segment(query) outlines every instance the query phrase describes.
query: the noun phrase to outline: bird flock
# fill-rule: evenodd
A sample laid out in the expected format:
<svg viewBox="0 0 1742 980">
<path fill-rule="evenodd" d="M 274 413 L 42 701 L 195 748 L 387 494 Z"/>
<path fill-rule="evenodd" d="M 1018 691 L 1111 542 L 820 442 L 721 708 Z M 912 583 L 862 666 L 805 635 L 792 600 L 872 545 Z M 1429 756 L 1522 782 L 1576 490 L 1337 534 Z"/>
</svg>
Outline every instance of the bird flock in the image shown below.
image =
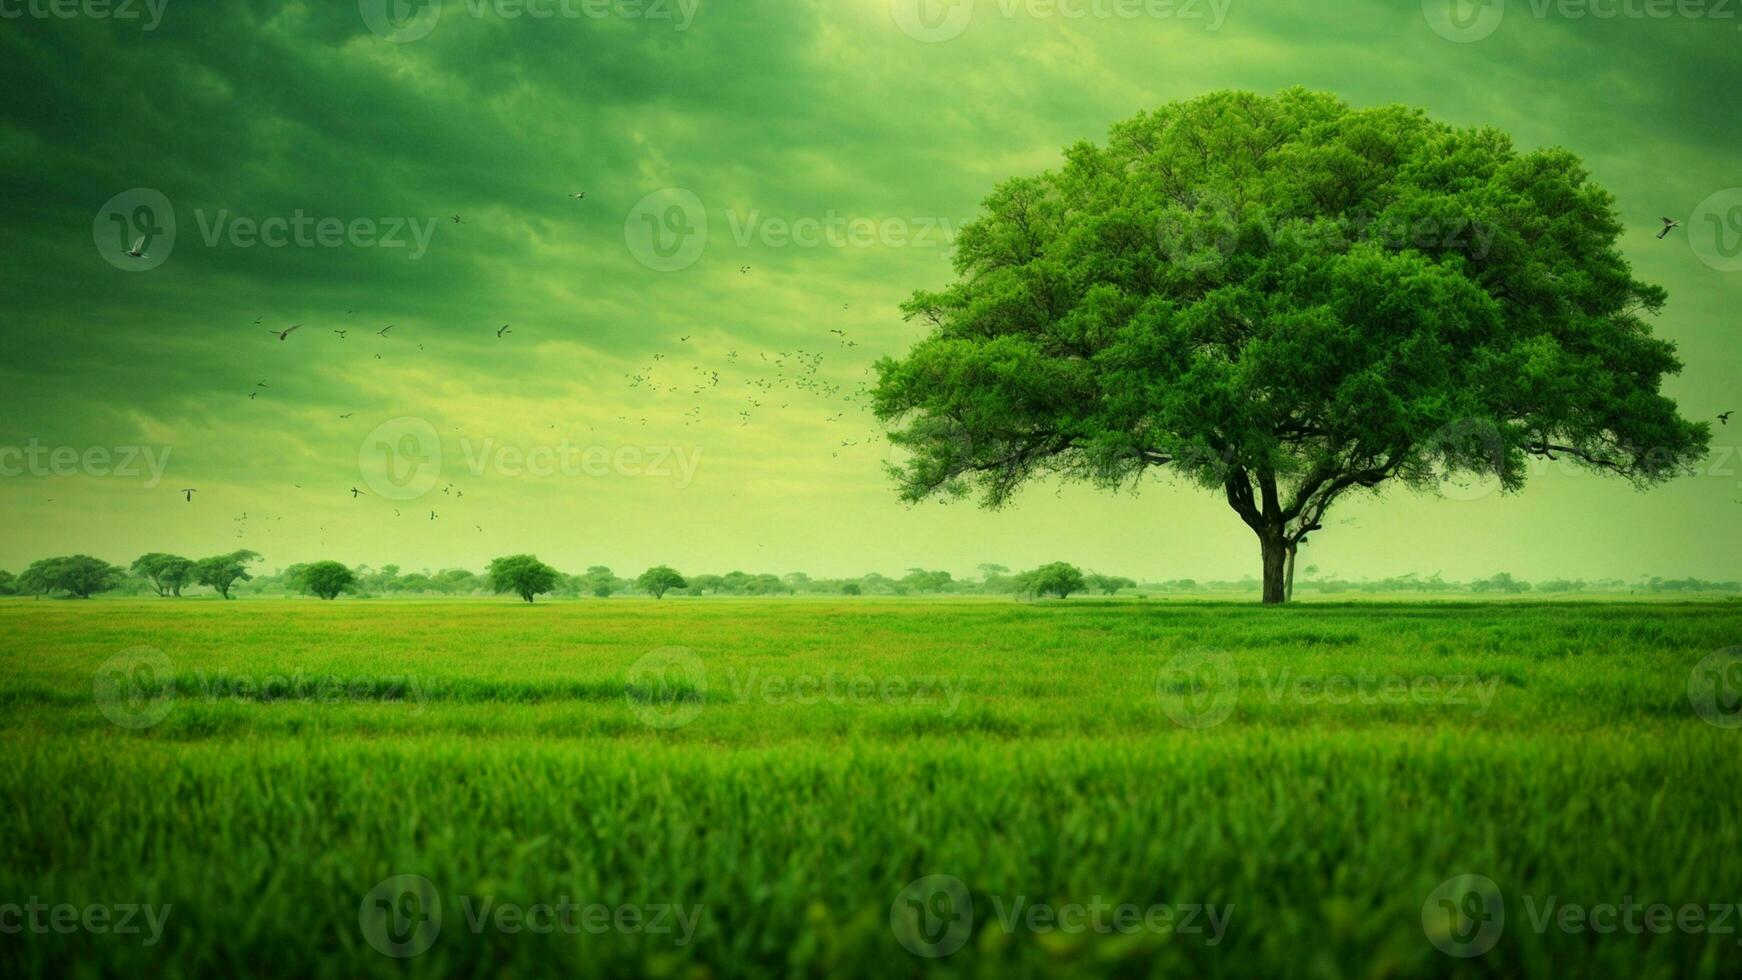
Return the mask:
<svg viewBox="0 0 1742 980">
<path fill-rule="evenodd" d="M 863 380 L 850 393 L 823 373 L 825 355 L 822 350 L 798 349 L 759 352 L 755 360 L 741 360 L 736 348 L 727 352 L 724 366 L 689 362 L 681 367 L 665 352 L 654 352 L 645 367 L 625 374 L 628 389 L 637 390 L 650 397 L 719 395 L 735 387 L 741 400 L 730 420 L 748 427 L 762 412 L 791 408 L 798 394 L 823 399 L 840 399 L 864 409 L 869 404 L 870 384 Z M 261 314 L 252 323 L 280 343 L 290 343 L 305 326 L 300 322 L 281 327 L 267 327 Z M 702 425 L 707 415 L 707 406 L 699 399 L 676 414 L 683 427 Z M 839 350 L 858 347 L 842 328 L 830 328 L 826 336 Z M 396 324 L 388 323 L 363 335 L 378 341 L 393 341 Z M 267 380 L 260 380 L 245 395 L 252 402 L 275 391 Z M 466 496 L 462 489 L 449 482 L 439 491 L 456 503 Z M 493 328 L 494 339 L 505 342 L 515 334 L 510 322 Z M 329 327 L 337 342 L 346 342 L 355 327 Z M 694 334 L 686 333 L 676 338 L 680 350 L 694 351 Z M 343 490 L 353 501 L 370 495 L 366 490 L 354 485 Z M 245 512 L 234 519 L 238 537 L 243 537 L 249 521 Z M 840 449 L 860 444 L 859 439 L 841 439 L 830 455 L 838 458 Z M 838 409 L 825 417 L 827 423 L 844 423 L 848 412 Z M 185 503 L 193 504 L 198 488 L 180 488 Z M 127 254 L 145 259 L 143 238 Z M 441 512 L 433 507 L 426 512 L 428 521 L 441 520 Z M 586 190 L 568 194 L 570 200 L 586 200 Z M 457 213 L 449 217 L 455 226 L 468 223 Z M 753 269 L 747 264 L 738 266 L 739 275 L 748 276 Z M 339 414 L 340 421 L 353 419 L 354 411 Z M 643 427 L 650 423 L 648 416 L 636 416 Z M 632 421 L 627 414 L 617 416 L 619 422 Z M 346 310 L 348 317 L 360 314 L 361 310 Z M 414 349 L 424 352 L 425 344 L 417 342 Z M 393 508 L 394 517 L 403 516 L 398 508 Z M 382 359 L 382 353 L 373 353 L 373 359 Z M 282 515 L 263 519 L 282 520 Z M 482 533 L 483 525 L 473 524 Z"/>
</svg>

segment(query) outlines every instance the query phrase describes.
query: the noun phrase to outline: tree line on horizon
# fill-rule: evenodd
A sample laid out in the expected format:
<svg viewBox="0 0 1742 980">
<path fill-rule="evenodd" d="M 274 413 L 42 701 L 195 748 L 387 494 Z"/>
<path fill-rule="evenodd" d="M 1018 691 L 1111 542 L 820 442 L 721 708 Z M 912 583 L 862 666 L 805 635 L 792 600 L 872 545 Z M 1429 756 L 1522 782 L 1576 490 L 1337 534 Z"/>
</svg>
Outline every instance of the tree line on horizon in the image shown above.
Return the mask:
<svg viewBox="0 0 1742 980">
<path fill-rule="evenodd" d="M 249 568 L 262 557 L 254 551 L 243 550 L 197 559 L 157 552 L 142 555 L 125 568 L 85 555 L 41 559 L 17 575 L 0 569 L 0 594 L 87 598 L 100 593 L 181 597 L 185 589 L 203 587 L 226 599 L 239 595 L 310 595 L 325 599 L 352 596 L 513 594 L 530 603 L 537 596 L 609 598 L 614 595 L 755 596 L 822 594 L 851 596 L 970 595 L 1067 598 L 1074 594 L 1114 595 L 1133 591 L 1143 594 L 1240 593 L 1257 591 L 1262 583 L 1254 578 L 1201 581 L 1189 578 L 1141 582 L 1128 577 L 1087 572 L 1067 562 L 1052 562 L 1022 573 L 992 562 L 978 565 L 978 578 L 955 578 L 950 572 L 914 567 L 898 579 L 876 572 L 849 578 L 814 578 L 804 572 L 699 574 L 686 576 L 667 565 L 655 565 L 633 578 L 616 575 L 609 566 L 595 565 L 576 575 L 562 572 L 528 554 L 498 557 L 482 573 L 458 568 L 404 572 L 398 564 L 349 566 L 333 560 L 294 564 L 275 572 L 255 574 Z M 1352 580 L 1320 575 L 1316 565 L 1304 568 L 1300 589 L 1324 594 L 1373 593 L 1569 594 L 1587 592 L 1742 593 L 1742 582 L 1644 576 L 1631 582 L 1619 578 L 1522 580 L 1506 572 L 1465 582 L 1413 573 L 1377 579 Z"/>
</svg>

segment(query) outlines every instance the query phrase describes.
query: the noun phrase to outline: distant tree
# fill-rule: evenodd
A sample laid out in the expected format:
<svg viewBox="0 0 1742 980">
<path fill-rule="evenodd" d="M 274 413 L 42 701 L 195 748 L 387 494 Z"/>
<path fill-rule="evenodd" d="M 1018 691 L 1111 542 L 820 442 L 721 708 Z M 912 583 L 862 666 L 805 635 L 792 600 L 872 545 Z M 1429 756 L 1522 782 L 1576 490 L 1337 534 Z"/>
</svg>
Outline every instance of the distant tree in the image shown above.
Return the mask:
<svg viewBox="0 0 1742 980">
<path fill-rule="evenodd" d="M 483 579 L 475 573 L 466 569 L 445 569 L 436 573 L 432 578 L 432 583 L 438 591 L 448 594 L 468 594 L 477 592 L 488 587 L 487 576 Z"/>
<path fill-rule="evenodd" d="M 181 588 L 191 580 L 194 574 L 195 563 L 191 560 L 180 556 L 163 553 L 148 553 L 135 560 L 130 567 L 133 572 L 146 578 L 159 596 L 172 595 L 177 596 L 181 595 Z"/>
<path fill-rule="evenodd" d="M 698 594 L 709 592 L 719 592 L 722 581 L 722 576 L 714 574 L 702 574 L 688 577 L 689 588 Z"/>
<path fill-rule="evenodd" d="M 1289 565 L 1299 545 L 1341 501 L 1395 483 L 1430 491 L 1465 473 L 1521 490 L 1531 457 L 1553 459 L 1646 486 L 1672 478 L 1706 455 L 1711 427 L 1683 418 L 1662 385 L 1682 369 L 1673 343 L 1653 334 L 1649 317 L 1664 307 L 1666 291 L 1636 278 L 1620 246 L 1625 227 L 1614 201 L 1577 157 L 1561 147 L 1523 152 L 1494 128 L 1448 126 L 1406 106 L 1353 108 L 1330 95 L 1293 89 L 1272 97 L 1227 91 L 1165 105 L 1114 126 L 1105 146 L 1077 143 L 1056 171 L 1000 182 L 956 240 L 956 281 L 941 291 L 917 291 L 902 309 L 931 332 L 902 358 L 880 360 L 873 407 L 895 445 L 913 454 L 893 471 L 907 501 L 979 494 L 984 507 L 1003 506 L 1029 481 L 1056 476 L 1108 489 L 1138 486 L 1151 468 L 1162 468 L 1222 497 L 1257 538 L 1264 603 L 1285 602 Z"/>
<path fill-rule="evenodd" d="M 1055 595 L 1061 599 L 1067 598 L 1070 594 L 1085 590 L 1086 584 L 1082 572 L 1075 566 L 1065 562 L 1053 562 L 1021 575 L 1024 591 L 1038 596 Z"/>
<path fill-rule="evenodd" d="M 749 578 L 744 587 L 745 593 L 751 595 L 765 595 L 790 594 L 793 590 L 782 581 L 779 577 L 772 574 L 764 573 Z"/>
<path fill-rule="evenodd" d="M 947 571 L 929 571 L 922 568 L 911 568 L 900 582 L 912 591 L 926 593 L 934 593 L 946 590 L 952 582 L 952 575 Z"/>
<path fill-rule="evenodd" d="M 492 560 L 487 572 L 487 578 L 493 591 L 498 594 L 514 592 L 530 604 L 536 594 L 549 593 L 555 589 L 561 577 L 558 571 L 529 554 L 511 555 Z"/>
<path fill-rule="evenodd" d="M 589 567 L 581 579 L 580 585 L 584 592 L 598 598 L 607 598 L 620 589 L 619 581 L 608 566 L 596 565 Z"/>
<path fill-rule="evenodd" d="M 18 592 L 16 575 L 8 571 L 0 570 L 0 595 L 14 595 Z"/>
<path fill-rule="evenodd" d="M 841 593 L 844 595 L 856 596 L 861 595 L 863 590 L 859 584 L 855 582 L 846 582 L 841 587 Z"/>
<path fill-rule="evenodd" d="M 251 580 L 252 576 L 247 569 L 247 565 L 260 559 L 260 555 L 253 551 L 244 549 L 226 554 L 200 559 L 194 565 L 195 583 L 215 588 L 226 600 L 232 598 L 230 591 L 235 582 Z"/>
<path fill-rule="evenodd" d="M 1475 581 L 1471 585 L 1472 591 L 1478 593 L 1497 592 L 1505 594 L 1515 594 L 1528 591 L 1532 588 L 1529 582 L 1515 580 L 1510 573 L 1501 572 L 1488 579 Z"/>
<path fill-rule="evenodd" d="M 303 567 L 296 583 L 302 592 L 315 595 L 323 600 L 331 600 L 341 593 L 350 589 L 356 584 L 357 576 L 353 571 L 338 561 L 324 560 Z"/>
<path fill-rule="evenodd" d="M 74 598 L 88 599 L 94 594 L 114 589 L 119 585 L 125 573 L 121 568 L 87 555 L 76 555 L 38 560 L 31 564 L 17 580 L 20 591 L 40 594 L 65 593 Z"/>
<path fill-rule="evenodd" d="M 1100 592 L 1105 595 L 1113 595 L 1123 588 L 1132 588 L 1136 586 L 1136 582 L 1128 577 L 1094 574 L 1086 577 L 1086 584 L 1090 589 Z"/>
<path fill-rule="evenodd" d="M 1537 583 L 1536 590 L 1541 593 L 1566 593 L 1583 592 L 1588 584 L 1582 580 L 1569 580 L 1562 578 L 1560 579 L 1553 579 Z"/>
<path fill-rule="evenodd" d="M 662 565 L 647 569 L 636 580 L 637 586 L 644 591 L 654 595 L 656 599 L 662 598 L 667 591 L 674 588 L 681 589 L 687 587 L 687 583 L 681 574 L 668 566 Z"/>
</svg>

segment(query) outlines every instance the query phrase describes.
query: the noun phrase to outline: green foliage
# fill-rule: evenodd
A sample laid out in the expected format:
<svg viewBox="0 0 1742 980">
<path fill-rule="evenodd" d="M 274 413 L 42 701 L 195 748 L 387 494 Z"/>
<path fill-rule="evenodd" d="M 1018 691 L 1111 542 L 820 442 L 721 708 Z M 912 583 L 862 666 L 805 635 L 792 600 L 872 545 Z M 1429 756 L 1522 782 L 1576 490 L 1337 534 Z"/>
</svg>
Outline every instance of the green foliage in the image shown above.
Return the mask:
<svg viewBox="0 0 1742 980">
<path fill-rule="evenodd" d="M 1670 478 L 1704 455 L 1710 429 L 1683 419 L 1661 385 L 1681 369 L 1672 343 L 1653 336 L 1646 317 L 1663 307 L 1664 291 L 1635 279 L 1617 244 L 1623 230 L 1612 199 L 1568 151 L 1520 152 L 1495 129 L 1448 127 L 1402 106 L 1355 110 L 1330 96 L 1291 89 L 1271 98 L 1227 92 L 1166 106 L 1115 126 L 1106 146 L 1073 145 L 1061 170 L 1001 183 L 958 239 L 953 286 L 916 293 L 903 309 L 933 329 L 905 358 L 879 361 L 874 408 L 910 459 L 893 470 L 905 500 L 978 494 L 986 506 L 999 507 L 1032 478 L 1053 475 L 1109 488 L 1130 486 L 1158 467 L 1220 494 L 1260 539 L 1266 601 L 1283 601 L 1288 557 L 1339 499 L 1395 481 L 1426 490 L 1469 475 L 1521 489 L 1529 456 L 1551 457 L 1644 486 Z"/>
<path fill-rule="evenodd" d="M 607 598 L 622 588 L 622 583 L 607 566 L 597 565 L 589 567 L 583 575 L 575 577 L 574 585 L 578 592 L 600 598 Z"/>
<path fill-rule="evenodd" d="M 160 597 L 168 595 L 180 596 L 182 588 L 195 578 L 195 562 L 182 556 L 163 553 L 148 553 L 135 560 L 130 567 L 133 572 L 145 578 Z"/>
<path fill-rule="evenodd" d="M 1134 588 L 1137 583 L 1128 577 L 1092 574 L 1086 577 L 1087 588 L 1105 595 L 1113 595 L 1122 589 Z"/>
<path fill-rule="evenodd" d="M 1072 593 L 1082 591 L 1087 587 L 1083 573 L 1075 566 L 1065 562 L 1053 562 L 1018 576 L 1019 593 L 1039 596 L 1054 595 L 1061 599 L 1067 598 Z"/>
<path fill-rule="evenodd" d="M 1471 583 L 1471 591 L 1478 593 L 1485 593 L 1518 594 L 1531 590 L 1531 583 L 1515 580 L 1511 574 L 1503 572 L 1486 579 Z"/>
<path fill-rule="evenodd" d="M 518 594 L 525 602 L 532 603 L 535 595 L 552 592 L 558 585 L 562 575 L 555 569 L 539 561 L 535 556 L 528 554 L 500 557 L 492 561 L 487 571 L 487 578 L 493 591 L 498 594 L 511 593 Z"/>
<path fill-rule="evenodd" d="M 32 563 L 17 579 L 17 591 L 29 594 L 47 594 L 64 593 L 69 597 L 87 599 L 94 594 L 114 589 L 120 585 L 125 574 L 123 569 L 87 555 L 75 555 L 40 560 Z"/>
<path fill-rule="evenodd" d="M 841 594 L 849 596 L 856 596 L 861 595 L 863 590 L 859 584 L 855 582 L 846 582 L 841 587 Z"/>
<path fill-rule="evenodd" d="M 260 558 L 259 553 L 244 549 L 226 554 L 201 559 L 194 563 L 193 573 L 196 583 L 214 588 L 226 599 L 233 598 L 229 592 L 236 581 L 248 581 L 253 576 L 247 571 L 247 566 Z"/>
<path fill-rule="evenodd" d="M 324 600 L 332 600 L 341 593 L 353 589 L 358 579 L 351 569 L 337 561 L 323 560 L 302 567 L 295 579 L 300 590 Z"/>
<path fill-rule="evenodd" d="M 687 584 L 683 576 L 669 566 L 662 565 L 652 567 L 643 572 L 636 580 L 637 587 L 659 599 L 669 590 L 686 588 Z"/>
</svg>

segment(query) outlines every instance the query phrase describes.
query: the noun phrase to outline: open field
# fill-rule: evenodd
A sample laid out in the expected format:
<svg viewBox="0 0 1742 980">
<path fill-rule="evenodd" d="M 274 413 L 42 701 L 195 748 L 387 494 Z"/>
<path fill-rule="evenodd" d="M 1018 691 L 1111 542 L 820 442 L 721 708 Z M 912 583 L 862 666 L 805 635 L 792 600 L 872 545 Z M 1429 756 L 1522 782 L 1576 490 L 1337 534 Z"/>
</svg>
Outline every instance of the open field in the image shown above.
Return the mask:
<svg viewBox="0 0 1742 980">
<path fill-rule="evenodd" d="M 131 934 L 47 927 L 0 935 L 4 975 L 244 973 L 287 976 L 560 975 L 1386 976 L 1519 975 L 1735 976 L 1742 965 L 1742 809 L 1737 667 L 1716 652 L 1742 642 L 1742 606 L 1734 603 L 1316 603 L 1274 609 L 1210 603 L 856 600 L 566 602 L 0 601 L 0 689 L 7 763 L 0 771 L 0 905 L 153 906 L 158 927 Z M 1478 903 L 1441 883 L 1466 873 L 1490 878 L 1501 900 Z M 376 888 L 395 875 L 422 875 L 434 894 Z"/>
</svg>

